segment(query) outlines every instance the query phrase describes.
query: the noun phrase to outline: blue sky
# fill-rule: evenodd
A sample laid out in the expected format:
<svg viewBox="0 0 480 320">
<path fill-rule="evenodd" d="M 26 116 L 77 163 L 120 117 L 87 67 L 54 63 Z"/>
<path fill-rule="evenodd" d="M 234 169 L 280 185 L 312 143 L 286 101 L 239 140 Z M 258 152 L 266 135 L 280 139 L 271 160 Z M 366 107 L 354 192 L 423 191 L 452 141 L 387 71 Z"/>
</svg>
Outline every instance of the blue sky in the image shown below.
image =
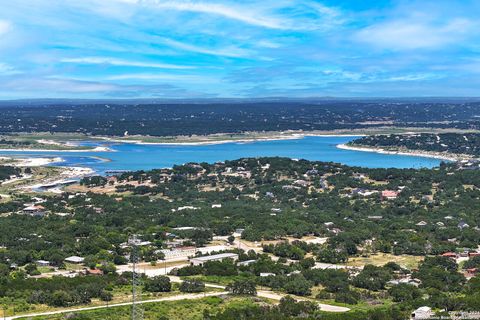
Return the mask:
<svg viewBox="0 0 480 320">
<path fill-rule="evenodd" d="M 310 97 L 330 96 L 347 97 L 462 96 L 480 96 L 480 0 L 420 0 L 414 1 L 358 0 L 317 1 L 309 0 L 216 1 L 108 0 L 16 0 L 3 2 L 0 12 L 0 99 L 37 98 L 147 98 L 269 97 L 273 96 Z"/>
</svg>

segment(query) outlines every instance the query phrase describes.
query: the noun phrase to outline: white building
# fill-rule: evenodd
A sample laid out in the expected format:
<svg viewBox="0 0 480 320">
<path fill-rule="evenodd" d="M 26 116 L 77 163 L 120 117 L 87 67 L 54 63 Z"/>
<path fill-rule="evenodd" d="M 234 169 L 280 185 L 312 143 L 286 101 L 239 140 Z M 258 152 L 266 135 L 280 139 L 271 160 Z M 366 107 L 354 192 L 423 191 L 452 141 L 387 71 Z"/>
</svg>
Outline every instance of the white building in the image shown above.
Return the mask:
<svg viewBox="0 0 480 320">
<path fill-rule="evenodd" d="M 245 260 L 247 261 L 242 261 L 237 263 L 238 266 L 247 266 L 251 264 L 256 262 L 256 260 Z"/>
<path fill-rule="evenodd" d="M 270 273 L 264 272 L 266 273 L 260 273 L 260 277 L 262 277 L 275 276 L 275 274 L 274 273 Z"/>
<path fill-rule="evenodd" d="M 430 319 L 434 314 L 431 308 L 426 306 L 421 306 L 423 307 L 420 307 L 414 311 L 413 311 L 411 315 L 411 319 L 416 319 L 414 320 L 421 319 Z"/>
<path fill-rule="evenodd" d="M 231 259 L 235 261 L 238 260 L 238 254 L 230 253 L 222 253 L 220 254 L 212 255 L 208 256 L 196 257 L 192 258 L 189 260 L 192 265 L 202 265 L 207 262 L 210 261 L 222 261 L 225 259 Z"/>
<path fill-rule="evenodd" d="M 36 263 L 38 266 L 45 267 L 50 266 L 50 262 L 45 260 L 37 260 Z"/>
<path fill-rule="evenodd" d="M 83 257 L 75 256 L 70 256 L 72 257 L 68 257 L 63 260 L 66 262 L 77 264 L 80 264 L 84 262 L 84 258 Z"/>
<path fill-rule="evenodd" d="M 194 256 L 196 252 L 196 248 L 194 247 L 182 247 L 184 248 L 172 249 L 164 249 L 156 251 L 164 254 L 164 256 L 165 260 L 169 260 L 185 258 L 185 259 L 189 257 Z"/>
</svg>

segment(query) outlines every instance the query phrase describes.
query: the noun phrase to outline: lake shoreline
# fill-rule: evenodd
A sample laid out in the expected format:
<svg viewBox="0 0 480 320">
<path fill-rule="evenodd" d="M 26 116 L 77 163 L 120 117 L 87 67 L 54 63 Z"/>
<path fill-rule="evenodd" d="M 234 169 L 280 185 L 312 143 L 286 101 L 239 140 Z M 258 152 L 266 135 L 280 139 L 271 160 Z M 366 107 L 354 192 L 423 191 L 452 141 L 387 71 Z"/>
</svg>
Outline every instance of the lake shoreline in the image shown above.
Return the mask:
<svg viewBox="0 0 480 320">
<path fill-rule="evenodd" d="M 114 150 L 110 148 L 101 146 L 100 146 L 90 149 L 40 149 L 20 148 L 4 149 L 0 149 L 0 153 L 3 152 L 114 152 Z"/>
<path fill-rule="evenodd" d="M 175 146 L 195 146 L 214 145 L 230 143 L 248 143 L 261 142 L 272 141 L 293 140 L 297 140 L 302 139 L 306 137 L 358 137 L 365 136 L 365 134 L 326 134 L 298 133 L 293 134 L 286 134 L 283 136 L 261 137 L 256 138 L 254 137 L 250 138 L 238 139 L 230 139 L 210 141 L 206 141 L 184 142 L 180 141 L 164 142 L 148 142 L 140 140 L 132 140 L 112 138 L 105 138 L 106 141 L 117 143 L 128 143 L 142 145 L 152 145 Z"/>
<path fill-rule="evenodd" d="M 426 158 L 431 158 L 455 162 L 463 160 L 473 159 L 473 156 L 464 155 L 448 154 L 443 154 L 432 152 L 425 151 L 407 150 L 386 150 L 382 148 L 369 147 L 365 146 L 352 146 L 345 144 L 338 144 L 336 147 L 340 149 L 353 151 L 370 152 L 382 154 L 414 156 Z"/>
<path fill-rule="evenodd" d="M 59 133 L 45 137 L 46 133 L 35 135 L 36 134 L 20 133 L 20 137 L 24 136 L 29 139 L 33 139 L 42 144 L 50 145 L 65 146 L 65 149 L 35 148 L 0 148 L 0 152 L 21 152 L 25 151 L 38 152 L 95 152 L 99 151 L 112 152 L 116 151 L 106 146 L 100 146 L 90 149 L 78 148 L 81 142 L 87 140 L 91 141 L 111 143 L 127 143 L 145 145 L 186 146 L 194 146 L 211 145 L 231 143 L 250 143 L 255 142 L 283 140 L 300 139 L 307 137 L 357 137 L 382 134 L 407 134 L 427 132 L 471 132 L 471 130 L 460 130 L 452 128 L 448 129 L 439 129 L 424 127 L 393 127 L 382 127 L 355 129 L 315 130 L 308 131 L 300 130 L 268 131 L 264 132 L 260 131 L 250 131 L 239 133 L 219 133 L 204 135 L 151 136 L 147 135 L 107 136 L 93 136 L 63 133 Z"/>
<path fill-rule="evenodd" d="M 242 142 L 228 143 L 224 141 L 217 141 L 192 145 L 191 143 L 174 145 L 170 144 L 135 144 L 130 141 L 126 143 L 111 143 L 111 147 L 117 152 L 107 153 L 74 154 L 67 152 L 36 153 L 27 151 L 7 154 L 1 154 L 18 161 L 12 161 L 11 165 L 26 163 L 43 166 L 64 168 L 77 166 L 91 168 L 98 174 L 117 170 L 126 171 L 149 170 L 160 168 L 169 168 L 175 165 L 193 162 L 206 162 L 211 163 L 250 157 L 283 157 L 295 159 L 305 159 L 313 161 L 335 162 L 353 166 L 413 168 L 418 167 L 434 167 L 439 165 L 440 161 L 429 156 L 417 159 L 398 158 L 394 155 L 381 157 L 363 154 L 366 152 L 358 152 L 354 155 L 342 151 L 337 145 L 346 144 L 355 139 L 356 135 L 330 135 L 310 134 L 290 136 L 279 139 L 271 138 L 267 139 L 242 140 Z M 38 158 L 46 159 L 42 164 Z M 47 158 L 59 157 L 54 161 Z"/>
</svg>

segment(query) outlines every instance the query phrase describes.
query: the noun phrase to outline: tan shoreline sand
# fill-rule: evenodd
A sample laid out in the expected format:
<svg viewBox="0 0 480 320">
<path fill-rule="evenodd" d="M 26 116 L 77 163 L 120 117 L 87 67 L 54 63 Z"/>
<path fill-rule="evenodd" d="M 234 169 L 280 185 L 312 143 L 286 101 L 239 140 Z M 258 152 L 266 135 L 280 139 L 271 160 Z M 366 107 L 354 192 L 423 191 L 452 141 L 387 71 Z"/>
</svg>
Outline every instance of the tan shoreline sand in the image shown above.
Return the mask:
<svg viewBox="0 0 480 320">
<path fill-rule="evenodd" d="M 13 160 L 12 165 L 20 167 L 36 167 L 48 165 L 48 164 L 64 162 L 64 159 L 63 159 L 59 157 L 43 157 L 37 158 L 33 157 L 27 158 L 9 157 L 8 159 Z"/>
<path fill-rule="evenodd" d="M 340 145 L 335 146 L 340 149 L 356 151 L 368 152 L 372 152 L 384 154 L 415 156 L 429 158 L 433 158 L 442 160 L 453 161 L 453 162 L 462 160 L 467 159 L 472 159 L 473 157 L 466 155 L 445 154 L 441 154 L 432 152 L 424 151 L 399 151 L 387 150 L 380 148 L 363 147 L 357 146 L 354 147 L 343 144 L 338 144 Z"/>
<path fill-rule="evenodd" d="M 124 143 L 129 143 L 143 145 L 184 145 L 189 146 L 212 145 L 230 143 L 246 143 L 266 141 L 294 140 L 301 139 L 308 137 L 349 137 L 366 136 L 363 134 L 322 134 L 300 133 L 295 133 L 291 134 L 287 133 L 283 136 L 281 135 L 269 137 L 262 137 L 254 138 L 256 137 L 241 139 L 229 139 L 205 141 L 187 142 L 178 141 L 166 142 L 146 142 L 139 140 L 130 140 L 114 138 L 103 138 L 111 142 Z"/>
<path fill-rule="evenodd" d="M 107 147 L 101 147 L 99 146 L 91 149 L 76 149 L 78 150 L 67 149 L 61 150 L 63 149 L 31 149 L 27 148 L 9 149 L 0 149 L 0 152 L 111 152 L 115 151 Z"/>
</svg>

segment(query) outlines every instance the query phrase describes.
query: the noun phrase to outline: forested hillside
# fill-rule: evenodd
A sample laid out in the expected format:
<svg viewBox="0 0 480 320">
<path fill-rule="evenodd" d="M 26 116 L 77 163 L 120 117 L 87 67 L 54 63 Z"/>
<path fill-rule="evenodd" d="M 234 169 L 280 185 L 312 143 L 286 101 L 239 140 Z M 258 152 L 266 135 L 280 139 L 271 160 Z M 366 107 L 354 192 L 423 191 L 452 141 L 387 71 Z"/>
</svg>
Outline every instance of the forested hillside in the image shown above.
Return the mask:
<svg viewBox="0 0 480 320">
<path fill-rule="evenodd" d="M 305 101 L 295 102 L 288 101 L 284 102 L 221 103 L 199 104 L 110 104 L 83 104 L 33 105 L 25 103 L 16 103 L 0 105 L 2 116 L 0 120 L 0 133 L 23 132 L 64 132 L 100 135 L 122 135 L 127 132 L 131 134 L 162 136 L 223 133 L 236 133 L 248 131 L 323 130 L 366 128 L 382 126 L 395 126 L 449 128 L 480 128 L 480 102 L 456 102 L 448 103 L 426 102 L 393 102 L 387 101 L 369 102 L 340 101 L 334 100 L 314 102 Z"/>
</svg>

